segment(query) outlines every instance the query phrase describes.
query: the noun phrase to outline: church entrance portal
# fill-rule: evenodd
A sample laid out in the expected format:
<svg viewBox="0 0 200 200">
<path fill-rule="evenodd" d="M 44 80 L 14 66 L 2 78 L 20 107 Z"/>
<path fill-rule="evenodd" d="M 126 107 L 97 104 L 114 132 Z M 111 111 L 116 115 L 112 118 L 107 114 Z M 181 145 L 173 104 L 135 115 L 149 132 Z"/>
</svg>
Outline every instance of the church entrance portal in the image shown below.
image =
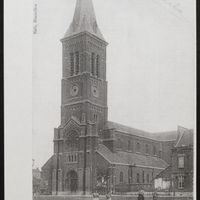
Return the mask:
<svg viewBox="0 0 200 200">
<path fill-rule="evenodd" d="M 73 193 L 77 191 L 78 187 L 78 177 L 77 173 L 73 170 L 72 170 L 68 172 L 67 175 L 65 182 L 65 184 L 66 190 L 71 191 Z"/>
</svg>

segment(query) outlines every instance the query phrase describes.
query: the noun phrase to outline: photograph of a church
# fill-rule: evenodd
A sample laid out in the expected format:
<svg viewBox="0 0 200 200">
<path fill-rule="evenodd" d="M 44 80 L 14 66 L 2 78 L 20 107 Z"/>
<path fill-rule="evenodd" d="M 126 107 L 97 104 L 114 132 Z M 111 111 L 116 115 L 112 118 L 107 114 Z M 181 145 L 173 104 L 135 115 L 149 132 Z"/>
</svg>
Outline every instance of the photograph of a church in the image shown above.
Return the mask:
<svg viewBox="0 0 200 200">
<path fill-rule="evenodd" d="M 54 129 L 54 153 L 43 166 L 41 172 L 41 176 L 47 183 L 48 194 L 57 194 L 61 195 L 74 194 L 90 194 L 96 192 L 103 194 L 109 193 L 118 194 L 141 191 L 142 190 L 149 192 L 156 190 L 175 192 L 187 192 L 192 193 L 193 189 L 193 130 L 178 126 L 177 130 L 157 133 L 153 133 L 125 126 L 108 120 L 107 90 L 106 65 L 106 49 L 108 44 L 103 35 L 98 27 L 92 2 L 92 0 L 77 0 L 73 20 L 64 36 L 61 40 L 62 44 L 62 54 L 63 58 L 61 90 L 61 121 L 59 126 Z"/>
</svg>

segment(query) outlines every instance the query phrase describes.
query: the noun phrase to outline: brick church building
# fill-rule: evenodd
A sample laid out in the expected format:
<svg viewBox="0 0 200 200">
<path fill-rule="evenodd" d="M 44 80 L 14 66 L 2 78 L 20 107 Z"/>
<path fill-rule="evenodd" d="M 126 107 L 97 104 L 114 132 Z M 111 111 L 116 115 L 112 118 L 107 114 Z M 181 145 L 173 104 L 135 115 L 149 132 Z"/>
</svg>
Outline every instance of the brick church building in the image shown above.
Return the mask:
<svg viewBox="0 0 200 200">
<path fill-rule="evenodd" d="M 88 193 L 96 191 L 103 192 L 111 191 L 114 192 L 124 192 L 137 191 L 140 189 L 151 190 L 151 180 L 171 164 L 171 151 L 177 139 L 177 131 L 157 133 L 151 133 L 129 127 L 109 121 L 108 120 L 106 66 L 106 48 L 108 44 L 105 40 L 97 24 L 93 6 L 92 0 L 77 0 L 74 16 L 73 20 L 63 39 L 61 38 L 63 55 L 62 78 L 62 87 L 61 122 L 59 127 L 55 128 L 54 133 L 54 153 L 50 159 L 46 162 L 42 168 L 42 176 L 48 183 L 48 187 L 49 193 L 54 194 Z"/>
</svg>

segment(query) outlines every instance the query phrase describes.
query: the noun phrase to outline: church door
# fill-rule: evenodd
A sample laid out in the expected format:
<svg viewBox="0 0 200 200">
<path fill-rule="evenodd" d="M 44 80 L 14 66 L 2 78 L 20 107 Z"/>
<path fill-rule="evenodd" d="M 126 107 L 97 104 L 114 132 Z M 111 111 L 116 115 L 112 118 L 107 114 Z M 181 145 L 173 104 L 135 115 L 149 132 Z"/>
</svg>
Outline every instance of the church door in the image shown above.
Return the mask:
<svg viewBox="0 0 200 200">
<path fill-rule="evenodd" d="M 70 170 L 67 174 L 66 185 L 67 190 L 71 191 L 73 193 L 77 191 L 78 187 L 78 177 L 77 173 L 73 170 L 71 172 Z"/>
</svg>

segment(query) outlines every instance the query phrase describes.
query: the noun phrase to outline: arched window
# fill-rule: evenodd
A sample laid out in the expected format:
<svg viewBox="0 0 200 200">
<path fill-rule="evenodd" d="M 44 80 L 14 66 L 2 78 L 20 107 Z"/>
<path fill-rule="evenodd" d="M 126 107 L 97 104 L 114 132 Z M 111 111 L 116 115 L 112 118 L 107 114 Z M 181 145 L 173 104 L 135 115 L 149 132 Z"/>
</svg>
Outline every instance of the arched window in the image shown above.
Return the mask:
<svg viewBox="0 0 200 200">
<path fill-rule="evenodd" d="M 96 76 L 99 77 L 99 64 L 100 66 L 99 61 L 100 63 L 99 55 L 97 55 L 96 58 Z"/>
<path fill-rule="evenodd" d="M 73 76 L 74 74 L 74 53 L 70 53 L 70 75 Z"/>
<path fill-rule="evenodd" d="M 149 152 L 149 148 L 147 143 L 145 146 L 145 151 L 147 155 Z"/>
<path fill-rule="evenodd" d="M 140 149 L 140 144 L 141 143 L 137 142 L 137 150 L 139 153 Z"/>
<path fill-rule="evenodd" d="M 94 121 L 97 122 L 98 120 L 98 115 L 96 114 L 94 114 Z"/>
<path fill-rule="evenodd" d="M 75 131 L 71 131 L 70 133 L 65 135 L 65 141 L 66 149 L 69 151 L 76 151 L 78 149 L 79 143 L 79 136 L 77 132 Z"/>
<path fill-rule="evenodd" d="M 131 141 L 129 139 L 128 144 L 128 151 L 132 150 L 131 149 Z"/>
<path fill-rule="evenodd" d="M 79 64 L 80 66 L 79 59 L 79 52 L 76 52 L 75 55 L 76 60 L 75 58 L 76 61 L 75 66 L 76 66 L 76 70 L 75 73 L 78 74 L 80 70 Z"/>
<path fill-rule="evenodd" d="M 153 155 L 156 155 L 156 148 L 157 147 L 153 146 Z"/>
<path fill-rule="evenodd" d="M 146 177 L 147 183 L 149 183 L 149 174 L 147 174 Z"/>
<path fill-rule="evenodd" d="M 120 183 L 123 183 L 123 172 L 120 172 Z"/>
<path fill-rule="evenodd" d="M 117 144 L 118 148 L 122 148 L 122 143 L 120 139 L 118 137 Z"/>
<path fill-rule="evenodd" d="M 94 77 L 95 74 L 95 55 L 93 52 L 91 55 L 91 72 Z"/>
<path fill-rule="evenodd" d="M 142 171 L 142 180 L 144 184 L 145 182 L 145 178 L 144 171 Z"/>
<path fill-rule="evenodd" d="M 137 183 L 140 183 L 140 175 L 141 174 L 137 173 Z"/>
</svg>

